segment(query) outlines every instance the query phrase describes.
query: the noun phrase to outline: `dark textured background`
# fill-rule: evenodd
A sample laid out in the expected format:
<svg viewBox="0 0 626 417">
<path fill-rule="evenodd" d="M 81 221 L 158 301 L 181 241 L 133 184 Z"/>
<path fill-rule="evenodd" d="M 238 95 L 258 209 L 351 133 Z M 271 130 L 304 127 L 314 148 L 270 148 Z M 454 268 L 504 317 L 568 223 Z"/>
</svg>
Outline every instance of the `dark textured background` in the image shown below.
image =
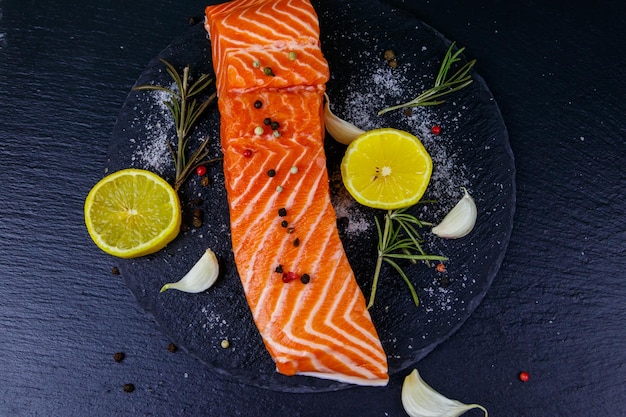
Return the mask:
<svg viewBox="0 0 626 417">
<path fill-rule="evenodd" d="M 40 4 L 30 1 L 0 2 L 0 353 L 0 416 L 167 416 L 240 415 L 343 416 L 347 415 L 402 416 L 399 379 L 394 379 L 387 388 L 357 388 L 329 394 L 281 394 L 247 387 L 219 378 L 186 354 L 167 352 L 167 341 L 149 315 L 140 309 L 121 278 L 110 273 L 116 261 L 95 249 L 83 225 L 82 208 L 87 191 L 101 177 L 112 129 L 128 91 L 151 58 L 187 29 L 187 17 L 201 15 L 205 2 L 137 1 L 81 4 L 55 0 Z M 425 380 L 447 396 L 484 405 L 492 416 L 626 416 L 626 258 L 626 106 L 624 6 L 619 2 L 500 2 L 483 2 L 397 2 L 449 38 L 466 47 L 501 107 L 516 159 L 517 208 L 513 233 L 504 263 L 486 298 L 462 328 L 418 365 Z M 516 377 L 521 370 L 530 371 L 531 381 L 522 384 Z M 124 350 L 128 358 L 115 364 L 112 354 Z M 135 383 L 135 393 L 122 392 L 123 383 Z"/>
</svg>

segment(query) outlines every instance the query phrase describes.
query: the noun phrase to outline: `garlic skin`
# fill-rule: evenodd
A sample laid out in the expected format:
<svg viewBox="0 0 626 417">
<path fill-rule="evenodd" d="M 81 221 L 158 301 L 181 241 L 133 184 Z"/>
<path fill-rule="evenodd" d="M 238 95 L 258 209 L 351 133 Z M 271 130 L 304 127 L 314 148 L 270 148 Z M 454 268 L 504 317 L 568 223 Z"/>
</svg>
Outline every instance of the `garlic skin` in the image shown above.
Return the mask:
<svg viewBox="0 0 626 417">
<path fill-rule="evenodd" d="M 477 218 L 477 209 L 474 200 L 465 188 L 461 188 L 464 190 L 464 195 L 461 199 L 450 211 L 438 225 L 432 228 L 432 232 L 439 237 L 450 239 L 455 239 L 463 237 L 470 233 L 473 229 Z"/>
<path fill-rule="evenodd" d="M 326 129 L 331 136 L 337 141 L 343 144 L 348 145 L 357 137 L 365 132 L 364 131 L 352 124 L 336 116 L 330 109 L 330 101 L 328 95 L 324 93 L 325 100 L 324 111 L 324 120 Z"/>
<path fill-rule="evenodd" d="M 455 400 L 450 399 L 444 396 L 425 383 L 415 368 L 405 379 L 403 383 L 401 396 L 403 406 L 407 414 L 411 417 L 457 417 L 463 414 L 470 409 L 478 408 L 484 412 L 485 417 L 488 417 L 488 412 L 484 407 L 478 404 L 465 404 Z"/>
<path fill-rule="evenodd" d="M 215 254 L 211 249 L 207 249 L 203 255 L 182 279 L 177 282 L 167 283 L 161 288 L 160 293 L 170 289 L 174 289 L 189 293 L 198 293 L 206 290 L 212 286 L 218 278 L 219 272 L 219 263 Z"/>
</svg>

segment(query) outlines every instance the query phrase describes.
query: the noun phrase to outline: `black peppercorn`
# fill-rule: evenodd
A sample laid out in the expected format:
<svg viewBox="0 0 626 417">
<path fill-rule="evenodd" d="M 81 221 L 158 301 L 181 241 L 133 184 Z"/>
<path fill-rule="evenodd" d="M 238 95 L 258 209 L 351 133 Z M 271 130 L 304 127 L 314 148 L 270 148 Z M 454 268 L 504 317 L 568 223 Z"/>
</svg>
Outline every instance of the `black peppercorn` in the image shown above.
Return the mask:
<svg viewBox="0 0 626 417">
<path fill-rule="evenodd" d="M 285 217 L 287 214 L 287 212 L 285 208 L 280 208 L 278 211 L 278 215 L 281 217 Z"/>
<path fill-rule="evenodd" d="M 135 391 L 135 386 L 133 384 L 129 383 L 125 384 L 124 383 L 123 390 L 128 393 Z"/>
<path fill-rule="evenodd" d="M 260 100 L 256 100 L 254 103 L 254 107 L 257 109 L 261 108 L 262 106 L 262 102 Z"/>
<path fill-rule="evenodd" d="M 272 122 L 271 118 L 265 118 L 263 122 L 264 124 L 269 126 L 269 124 L 270 126 Z"/>
<path fill-rule="evenodd" d="M 273 169 L 271 169 L 267 171 L 267 175 L 270 177 L 274 177 L 276 175 L 276 171 Z"/>
<path fill-rule="evenodd" d="M 296 238 L 293 242 L 294 247 L 298 247 L 300 243 L 300 239 L 298 238 Z"/>
<path fill-rule="evenodd" d="M 289 227 L 288 226 L 288 222 L 285 220 L 281 222 L 281 226 L 285 228 Z"/>
<path fill-rule="evenodd" d="M 307 274 L 302 274 L 300 281 L 304 284 L 308 284 L 310 281 L 310 276 Z"/>
<path fill-rule="evenodd" d="M 280 126 L 280 124 L 278 122 L 274 121 L 273 120 L 270 124 L 270 128 L 273 130 L 278 130 Z"/>
<path fill-rule="evenodd" d="M 275 269 L 275 272 L 278 273 L 283 273 L 283 269 L 282 265 L 278 265 Z"/>
<path fill-rule="evenodd" d="M 124 360 L 125 356 L 124 352 L 116 352 L 113 357 L 115 362 L 119 363 L 120 362 L 123 360 Z"/>
<path fill-rule="evenodd" d="M 167 347 L 167 350 L 171 353 L 173 353 L 177 351 L 177 346 L 173 343 L 169 343 Z"/>
</svg>

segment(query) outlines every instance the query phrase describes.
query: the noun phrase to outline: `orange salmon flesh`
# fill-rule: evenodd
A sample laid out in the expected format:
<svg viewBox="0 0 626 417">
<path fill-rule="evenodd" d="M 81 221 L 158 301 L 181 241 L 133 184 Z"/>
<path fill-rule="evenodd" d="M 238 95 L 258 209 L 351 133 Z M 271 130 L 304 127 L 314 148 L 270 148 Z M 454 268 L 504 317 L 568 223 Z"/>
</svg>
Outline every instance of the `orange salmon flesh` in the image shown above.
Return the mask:
<svg viewBox="0 0 626 417">
<path fill-rule="evenodd" d="M 229 202 L 232 244 L 237 269 L 256 325 L 279 373 L 287 375 L 304 375 L 362 385 L 386 385 L 388 381 L 387 359 L 337 232 L 335 211 L 331 203 L 324 145 L 323 97 L 330 70 L 320 48 L 318 18 L 309 0 L 237 0 L 205 8 L 205 27 L 209 34 L 219 100 L 221 145 L 224 156 L 225 183 Z"/>
</svg>

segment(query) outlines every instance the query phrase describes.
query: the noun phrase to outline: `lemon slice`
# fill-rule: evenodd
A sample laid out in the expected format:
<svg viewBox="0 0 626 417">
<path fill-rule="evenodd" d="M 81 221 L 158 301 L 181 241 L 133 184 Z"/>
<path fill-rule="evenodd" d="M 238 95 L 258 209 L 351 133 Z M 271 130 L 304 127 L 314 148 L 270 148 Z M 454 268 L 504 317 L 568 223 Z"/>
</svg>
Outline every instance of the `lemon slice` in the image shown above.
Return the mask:
<svg viewBox="0 0 626 417">
<path fill-rule="evenodd" d="M 98 182 L 90 191 L 85 201 L 84 212 L 86 227 L 93 241 L 104 251 L 117 257 L 132 258 L 153 253 L 163 248 L 179 234 L 182 216 L 179 199 L 173 188 L 161 177 L 151 172 L 138 169 L 125 169 L 109 175 Z"/>
<path fill-rule="evenodd" d="M 368 131 L 357 137 L 348 147 L 342 161 L 341 170 L 344 185 L 353 197 L 360 203 L 370 207 L 382 209 L 395 209 L 407 207 L 417 203 L 424 193 L 429 183 L 432 171 L 432 159 L 418 138 L 405 131 L 389 128 L 381 128 Z"/>
</svg>

